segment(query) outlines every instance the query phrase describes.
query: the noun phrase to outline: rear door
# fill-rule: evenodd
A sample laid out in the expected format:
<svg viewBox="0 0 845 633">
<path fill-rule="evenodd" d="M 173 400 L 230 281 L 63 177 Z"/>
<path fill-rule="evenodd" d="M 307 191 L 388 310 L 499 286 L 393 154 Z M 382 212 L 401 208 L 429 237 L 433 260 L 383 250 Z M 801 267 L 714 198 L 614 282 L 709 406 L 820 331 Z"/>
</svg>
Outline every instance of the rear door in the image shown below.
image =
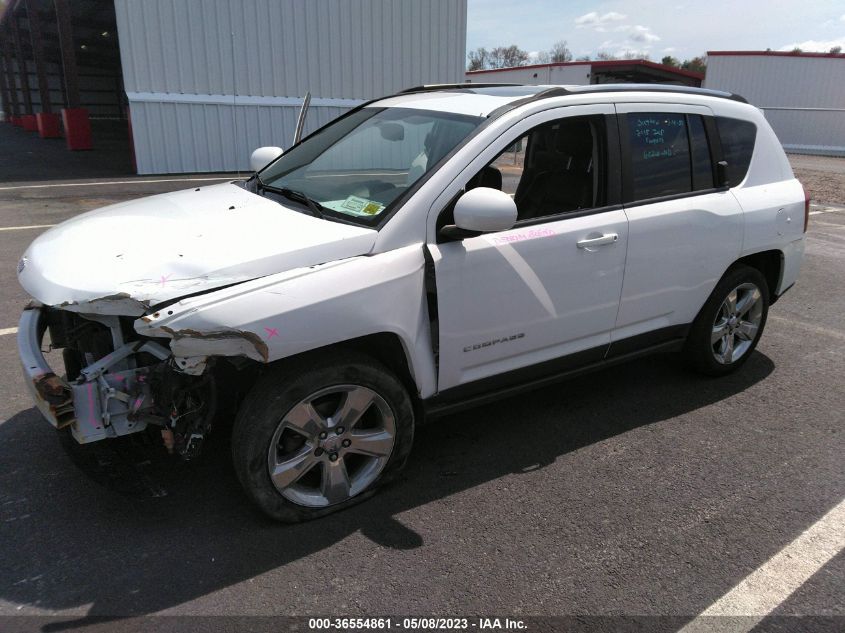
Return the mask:
<svg viewBox="0 0 845 633">
<path fill-rule="evenodd" d="M 618 201 L 618 171 L 615 166 L 617 142 L 612 105 L 596 105 L 552 110 L 524 119 L 485 151 L 458 177 L 458 187 L 493 186 L 515 196 L 521 217 L 513 229 L 452 241 L 437 240 L 428 245 L 435 271 L 439 335 L 439 392 L 496 377 L 501 385 L 601 359 L 606 352 L 618 310 L 627 241 L 627 221 Z M 433 209 L 439 224 L 448 223 L 449 203 L 456 198 L 456 188 L 446 191 Z"/>
<path fill-rule="evenodd" d="M 727 188 L 716 186 L 715 163 L 719 156 L 717 136 L 711 110 L 707 107 L 638 103 L 617 105 L 622 155 L 624 209 L 629 223 L 629 238 L 625 277 L 611 353 L 629 351 L 627 344 L 615 344 L 622 340 L 656 343 L 683 335 L 685 325 L 692 321 L 725 271 L 739 256 L 743 239 L 742 209 Z"/>
</svg>

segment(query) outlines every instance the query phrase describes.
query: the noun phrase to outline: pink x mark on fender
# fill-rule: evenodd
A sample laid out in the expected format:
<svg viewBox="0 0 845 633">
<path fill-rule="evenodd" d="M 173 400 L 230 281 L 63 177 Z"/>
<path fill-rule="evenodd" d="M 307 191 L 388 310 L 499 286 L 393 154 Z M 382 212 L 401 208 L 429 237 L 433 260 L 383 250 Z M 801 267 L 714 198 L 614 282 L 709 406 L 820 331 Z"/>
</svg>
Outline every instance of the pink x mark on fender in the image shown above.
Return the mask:
<svg viewBox="0 0 845 633">
<path fill-rule="evenodd" d="M 160 279 L 160 285 L 163 286 L 164 286 L 167 281 L 172 274 L 173 273 L 166 275 L 162 275 Z"/>
<path fill-rule="evenodd" d="M 264 328 L 267 333 L 267 338 L 270 339 L 279 335 L 278 333 L 278 329 L 274 328 L 264 327 Z"/>
</svg>

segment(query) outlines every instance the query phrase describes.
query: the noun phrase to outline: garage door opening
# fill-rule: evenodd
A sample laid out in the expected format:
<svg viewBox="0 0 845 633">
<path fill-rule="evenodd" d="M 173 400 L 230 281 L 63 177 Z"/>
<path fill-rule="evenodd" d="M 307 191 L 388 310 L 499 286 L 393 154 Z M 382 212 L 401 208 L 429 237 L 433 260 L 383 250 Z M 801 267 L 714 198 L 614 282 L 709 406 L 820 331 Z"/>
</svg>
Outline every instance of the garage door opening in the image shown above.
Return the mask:
<svg viewBox="0 0 845 633">
<path fill-rule="evenodd" d="M 14 133 L 4 129 L 4 143 L 16 160 L 8 166 L 12 173 L 0 173 L 0 178 L 16 179 L 26 175 L 28 162 L 33 162 L 29 178 L 67 178 L 61 171 L 64 162 L 80 177 L 134 173 L 129 116 L 123 81 L 114 3 L 94 0 L 10 0 L 4 4 L 0 2 L 0 90 L 4 119 L 20 130 Z"/>
</svg>

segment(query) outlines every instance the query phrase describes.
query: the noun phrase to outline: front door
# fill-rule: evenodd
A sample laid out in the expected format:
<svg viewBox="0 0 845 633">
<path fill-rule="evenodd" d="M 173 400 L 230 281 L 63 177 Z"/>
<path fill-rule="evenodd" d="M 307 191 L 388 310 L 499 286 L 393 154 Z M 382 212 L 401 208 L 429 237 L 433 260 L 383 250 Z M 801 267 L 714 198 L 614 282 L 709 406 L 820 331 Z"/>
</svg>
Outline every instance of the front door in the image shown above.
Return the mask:
<svg viewBox="0 0 845 633">
<path fill-rule="evenodd" d="M 602 359 L 607 349 L 619 306 L 628 234 L 626 216 L 614 199 L 617 169 L 609 169 L 609 155 L 616 156 L 607 138 L 613 134 L 612 106 L 590 106 L 569 108 L 541 113 L 522 121 L 500 144 L 487 149 L 477 170 L 464 174 L 467 189 L 477 186 L 495 186 L 514 196 L 520 219 L 511 230 L 428 245 L 435 268 L 439 329 L 439 392 L 496 376 L 517 379 L 526 372 L 553 371 Z"/>
</svg>

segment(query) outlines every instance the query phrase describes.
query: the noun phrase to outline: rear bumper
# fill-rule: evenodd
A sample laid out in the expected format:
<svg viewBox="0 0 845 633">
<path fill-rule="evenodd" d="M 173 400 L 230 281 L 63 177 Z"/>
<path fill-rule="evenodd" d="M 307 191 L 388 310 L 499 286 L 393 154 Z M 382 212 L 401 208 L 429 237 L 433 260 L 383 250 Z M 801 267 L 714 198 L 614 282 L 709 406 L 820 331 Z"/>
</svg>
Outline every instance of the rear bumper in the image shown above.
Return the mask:
<svg viewBox="0 0 845 633">
<path fill-rule="evenodd" d="M 46 326 L 42 308 L 30 308 L 23 312 L 19 322 L 17 338 L 18 348 L 26 386 L 36 406 L 48 422 L 56 428 L 62 428 L 73 423 L 75 417 L 74 413 L 72 393 L 70 386 L 57 376 L 47 362 L 41 350 L 41 345 Z"/>
</svg>

